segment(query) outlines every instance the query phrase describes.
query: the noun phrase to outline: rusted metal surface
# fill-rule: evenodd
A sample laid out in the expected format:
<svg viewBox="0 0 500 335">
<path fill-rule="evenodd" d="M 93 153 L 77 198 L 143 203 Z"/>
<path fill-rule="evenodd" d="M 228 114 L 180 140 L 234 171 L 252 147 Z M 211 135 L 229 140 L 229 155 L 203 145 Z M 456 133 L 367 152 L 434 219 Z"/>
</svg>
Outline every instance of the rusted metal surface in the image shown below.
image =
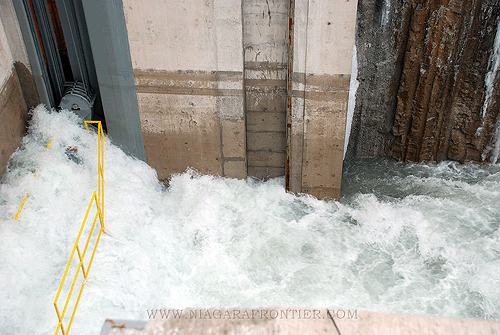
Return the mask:
<svg viewBox="0 0 500 335">
<path fill-rule="evenodd" d="M 39 26 L 37 16 L 36 18 L 34 7 L 33 9 L 33 4 L 32 0 L 29 0 L 30 9 L 34 22 L 35 27 L 37 32 L 38 40 L 41 41 L 42 39 Z M 40 47 L 42 52 L 45 65 L 47 66 L 48 63 L 46 54 L 45 49 L 42 43 L 40 41 Z"/>
<path fill-rule="evenodd" d="M 72 81 L 74 80 L 65 39 L 57 5 L 55 0 L 47 0 L 47 3 L 54 32 L 55 37 L 57 44 L 58 49 L 65 78 L 66 81 Z"/>
<path fill-rule="evenodd" d="M 290 160 L 291 152 L 292 130 L 292 100 L 293 58 L 293 40 L 294 22 L 294 18 L 295 0 L 289 0 L 288 19 L 288 61 L 287 84 L 287 94 L 286 117 L 286 150 L 285 173 L 286 189 L 289 193 L 290 189 Z"/>
</svg>

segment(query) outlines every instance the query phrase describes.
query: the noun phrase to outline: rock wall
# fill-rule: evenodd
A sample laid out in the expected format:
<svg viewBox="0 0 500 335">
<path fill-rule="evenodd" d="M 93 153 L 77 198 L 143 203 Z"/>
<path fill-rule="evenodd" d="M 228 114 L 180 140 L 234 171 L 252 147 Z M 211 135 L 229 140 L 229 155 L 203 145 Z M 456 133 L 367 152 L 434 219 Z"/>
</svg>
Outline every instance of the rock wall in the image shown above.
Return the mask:
<svg viewBox="0 0 500 335">
<path fill-rule="evenodd" d="M 495 134 L 499 114 L 497 62 L 495 50 L 495 38 L 499 22 L 500 0 L 384 0 L 359 0 L 357 23 L 358 80 L 360 84 L 356 96 L 356 104 L 346 157 L 364 157 L 389 156 L 402 161 L 437 161 L 449 159 L 462 162 L 471 161 L 490 161 L 497 141 Z"/>
</svg>

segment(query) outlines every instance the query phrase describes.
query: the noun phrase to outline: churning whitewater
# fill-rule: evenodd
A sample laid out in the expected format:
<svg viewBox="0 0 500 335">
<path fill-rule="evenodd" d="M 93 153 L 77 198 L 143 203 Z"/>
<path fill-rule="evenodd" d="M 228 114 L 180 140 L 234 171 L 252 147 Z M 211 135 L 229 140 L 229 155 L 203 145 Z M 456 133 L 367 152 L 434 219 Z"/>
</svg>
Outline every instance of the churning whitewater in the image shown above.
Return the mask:
<svg viewBox="0 0 500 335">
<path fill-rule="evenodd" d="M 158 308 L 209 307 L 255 307 L 286 306 L 351 309 L 475 318 L 500 319 L 500 167 L 496 165 L 459 164 L 447 162 L 436 164 L 402 164 L 383 159 L 347 163 L 343 186 L 345 194 L 340 202 L 327 202 L 286 193 L 281 177 L 264 182 L 204 176 L 190 170 L 172 177 L 167 188 L 157 180 L 156 172 L 146 164 L 126 155 L 107 138 L 105 145 L 105 224 L 107 234 L 102 235 L 71 331 L 75 334 L 98 334 L 105 318 L 148 319 L 147 310 Z M 53 334 L 57 323 L 53 302 L 90 199 L 97 186 L 97 135 L 84 129 L 83 122 L 70 112 L 50 112 L 39 106 L 33 114 L 28 134 L 10 160 L 0 188 L 0 326 L 3 334 Z M 30 193 L 17 220 L 13 220 L 26 193 Z M 50 150 L 46 148 L 52 138 Z"/>
</svg>

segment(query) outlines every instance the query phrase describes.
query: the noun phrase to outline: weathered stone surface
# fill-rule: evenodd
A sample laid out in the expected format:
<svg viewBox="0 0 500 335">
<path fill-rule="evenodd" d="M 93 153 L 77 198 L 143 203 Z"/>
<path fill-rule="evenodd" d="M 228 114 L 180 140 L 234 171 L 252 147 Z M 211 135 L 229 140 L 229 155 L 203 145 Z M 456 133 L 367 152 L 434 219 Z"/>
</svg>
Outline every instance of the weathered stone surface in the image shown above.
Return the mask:
<svg viewBox="0 0 500 335">
<path fill-rule="evenodd" d="M 358 54 L 358 80 L 360 84 L 356 97 L 356 104 L 347 157 L 371 157 L 387 155 L 401 161 L 437 161 L 450 159 L 462 162 L 487 160 L 498 115 L 497 90 L 492 95 L 483 116 L 483 107 L 485 100 L 485 76 L 491 68 L 491 58 L 500 10 L 500 1 L 422 0 L 405 1 L 397 0 L 385 2 L 370 0 L 360 0 L 358 10 L 357 50 Z"/>
<path fill-rule="evenodd" d="M 400 77 L 412 8 L 408 1 L 400 0 L 393 1 L 358 0 L 356 41 L 358 74 L 359 85 L 356 95 L 356 104 L 346 157 L 372 157 L 385 155 L 388 147 L 393 139 L 392 131 L 396 101 L 396 95 L 398 90 Z"/>
</svg>

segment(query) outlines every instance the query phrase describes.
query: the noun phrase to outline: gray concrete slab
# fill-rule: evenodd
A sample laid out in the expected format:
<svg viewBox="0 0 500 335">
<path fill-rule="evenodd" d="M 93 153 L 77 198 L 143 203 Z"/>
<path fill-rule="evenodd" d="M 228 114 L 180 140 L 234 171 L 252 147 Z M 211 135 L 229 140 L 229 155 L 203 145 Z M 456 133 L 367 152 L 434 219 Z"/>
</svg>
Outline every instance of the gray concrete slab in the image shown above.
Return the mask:
<svg viewBox="0 0 500 335">
<path fill-rule="evenodd" d="M 332 310 L 308 308 L 277 307 L 273 308 L 241 309 L 160 309 L 147 312 L 151 317 L 149 321 L 141 321 L 107 320 L 100 335 L 173 335 L 196 334 L 204 335 L 213 334 L 250 334 L 310 335 L 325 334 L 354 335 L 369 334 L 378 335 L 403 334 L 407 335 L 420 334 L 460 335 L 485 334 L 500 334 L 500 322 L 487 320 L 450 318 L 431 316 L 377 313 L 354 310 Z"/>
</svg>

